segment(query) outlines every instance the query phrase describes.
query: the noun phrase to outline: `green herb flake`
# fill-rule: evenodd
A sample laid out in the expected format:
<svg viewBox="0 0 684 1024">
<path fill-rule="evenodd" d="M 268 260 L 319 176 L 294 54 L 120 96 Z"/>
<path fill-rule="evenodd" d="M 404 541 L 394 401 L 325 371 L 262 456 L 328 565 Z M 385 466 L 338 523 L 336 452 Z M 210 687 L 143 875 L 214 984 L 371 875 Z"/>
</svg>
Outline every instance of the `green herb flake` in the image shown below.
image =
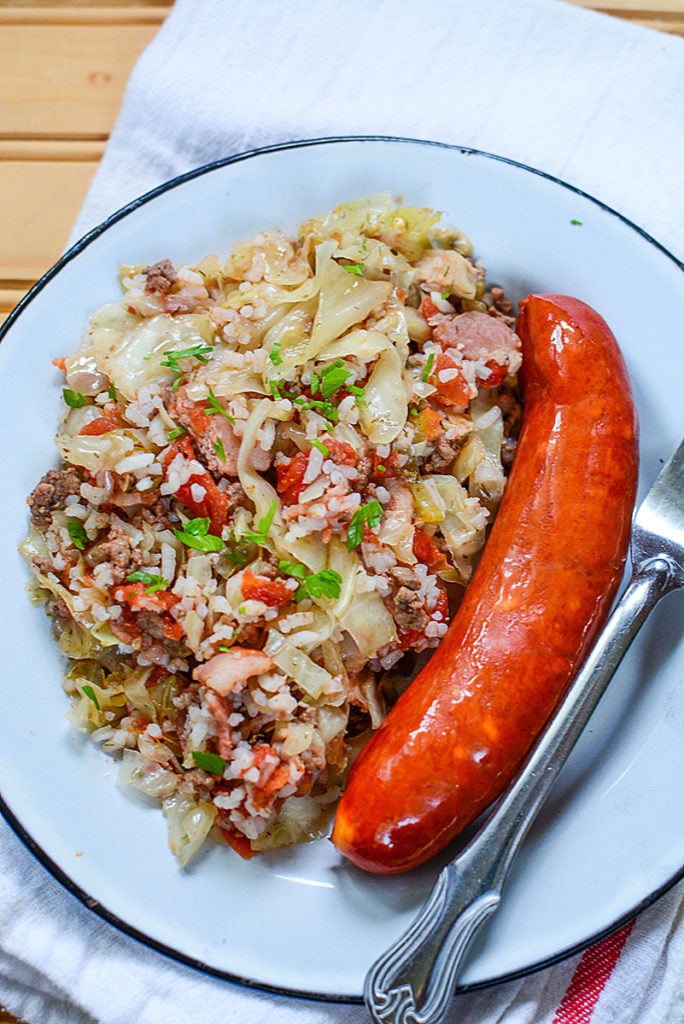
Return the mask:
<svg viewBox="0 0 684 1024">
<path fill-rule="evenodd" d="M 221 438 L 217 437 L 214 442 L 214 451 L 220 461 L 224 463 L 227 461 L 225 449 Z"/>
<path fill-rule="evenodd" d="M 228 652 L 230 651 L 230 647 L 228 645 L 224 644 L 219 644 L 217 648 L 220 652 Z"/>
<path fill-rule="evenodd" d="M 278 568 L 281 573 L 299 579 L 304 579 L 308 574 L 307 568 L 302 564 L 297 562 L 282 560 L 278 561 Z"/>
<path fill-rule="evenodd" d="M 312 394 L 314 394 L 320 390 L 320 386 L 321 384 L 319 375 L 315 373 L 311 373 L 310 388 Z"/>
<path fill-rule="evenodd" d="M 310 443 L 312 447 L 317 449 L 323 456 L 327 458 L 329 456 L 330 452 L 329 448 L 322 442 L 317 439 L 312 439 Z"/>
<path fill-rule="evenodd" d="M 227 763 L 224 758 L 217 754 L 201 751 L 192 751 L 192 758 L 197 766 L 205 771 L 218 776 L 222 776 Z"/>
<path fill-rule="evenodd" d="M 81 521 L 77 519 L 71 518 L 67 522 L 67 530 L 72 542 L 77 549 L 83 550 L 88 542 L 89 538 Z"/>
<path fill-rule="evenodd" d="M 570 224 L 573 225 L 578 226 L 582 226 L 583 222 L 580 220 L 574 218 L 570 220 Z"/>
<path fill-rule="evenodd" d="M 212 415 L 217 414 L 222 416 L 228 420 L 234 427 L 235 423 L 235 418 L 226 411 L 222 406 L 213 391 L 211 387 L 208 388 L 208 404 L 204 409 L 204 415 Z M 225 461 L 225 457 L 221 460 Z"/>
<path fill-rule="evenodd" d="M 88 684 L 84 684 L 81 688 L 82 691 L 85 696 L 90 699 L 99 712 L 100 708 L 98 699 L 92 687 Z"/>
<path fill-rule="evenodd" d="M 184 373 L 179 365 L 179 359 L 188 359 L 193 358 L 204 364 L 209 363 L 209 357 L 213 352 L 213 347 L 204 343 L 199 343 L 186 349 L 178 350 L 170 350 L 165 352 L 166 359 L 161 360 L 160 365 L 168 367 L 175 373 L 179 374 Z"/>
<path fill-rule="evenodd" d="M 333 423 L 337 423 L 339 419 L 339 414 L 333 405 L 329 401 L 309 400 L 301 397 L 294 400 L 294 404 L 298 406 L 301 411 L 306 411 L 311 409 L 315 409 L 320 411 L 323 417 Z"/>
<path fill-rule="evenodd" d="M 275 379 L 271 379 L 269 383 L 270 390 L 273 397 L 276 402 L 282 401 L 282 395 L 280 391 L 279 383 Z"/>
<path fill-rule="evenodd" d="M 294 598 L 298 601 L 308 598 L 319 598 L 323 597 L 334 599 L 339 598 L 341 592 L 342 576 L 334 570 L 326 569 L 316 573 L 310 573 L 305 566 L 298 562 L 279 561 L 278 568 L 284 574 L 292 577 L 301 581 Z"/>
<path fill-rule="evenodd" d="M 342 265 L 344 270 L 349 273 L 359 276 L 363 275 L 365 269 L 365 265 L 362 261 L 357 263 L 345 264 Z"/>
<path fill-rule="evenodd" d="M 107 391 L 108 396 L 111 400 L 116 401 L 118 396 L 116 387 L 114 383 L 111 383 Z"/>
<path fill-rule="evenodd" d="M 170 443 L 181 438 L 187 433 L 186 429 L 180 426 L 173 429 L 168 433 L 167 438 Z"/>
<path fill-rule="evenodd" d="M 199 551 L 207 553 L 221 551 L 225 546 L 223 540 L 219 537 L 209 533 L 210 520 L 206 518 L 197 518 L 187 522 L 183 529 L 174 529 L 174 535 L 186 546 Z"/>
<path fill-rule="evenodd" d="M 431 352 L 428 356 L 421 378 L 423 383 L 427 383 L 431 374 L 433 365 L 435 360 L 435 353 Z"/>
<path fill-rule="evenodd" d="M 327 371 L 323 377 L 321 385 L 321 393 L 324 400 L 328 399 L 339 390 L 343 387 L 352 375 L 352 371 L 343 366 L 333 366 Z"/>
<path fill-rule="evenodd" d="M 137 570 L 126 576 L 126 581 L 134 583 L 139 582 L 145 585 L 145 592 L 149 594 L 166 589 L 169 585 L 169 581 L 160 575 L 147 572 L 141 570 Z"/>
<path fill-rule="evenodd" d="M 81 393 L 65 387 L 62 392 L 65 403 L 71 408 L 81 408 L 87 404 L 87 397 Z"/>
<path fill-rule="evenodd" d="M 276 500 L 274 499 L 271 504 L 267 513 L 261 519 L 258 524 L 257 531 L 244 531 L 243 538 L 252 542 L 260 546 L 263 546 L 273 521 L 276 510 Z"/>
<path fill-rule="evenodd" d="M 365 524 L 372 529 L 378 526 L 384 514 L 384 510 L 377 499 L 373 499 L 355 511 L 350 521 L 347 534 L 347 546 L 350 551 L 355 549 L 362 543 Z"/>
<path fill-rule="evenodd" d="M 272 346 L 269 355 L 270 360 L 274 366 L 278 366 L 283 363 L 283 359 L 280 353 L 281 342 L 277 339 Z"/>
<path fill-rule="evenodd" d="M 179 389 L 184 380 L 184 375 L 179 375 L 173 382 L 171 389 L 172 393 L 176 393 Z"/>
<path fill-rule="evenodd" d="M 443 301 L 447 301 L 450 297 L 452 293 L 450 289 L 446 291 L 442 292 L 440 297 Z"/>
<path fill-rule="evenodd" d="M 419 415 L 419 411 L 417 407 L 410 407 L 409 410 L 409 414 L 412 416 L 417 416 Z"/>
<path fill-rule="evenodd" d="M 296 602 L 308 598 L 318 598 L 325 597 L 331 599 L 340 598 L 342 578 L 338 572 L 330 569 L 325 569 L 319 572 L 308 575 L 301 583 L 295 595 Z"/>
<path fill-rule="evenodd" d="M 384 474 L 386 471 L 386 466 L 382 464 L 378 464 L 377 467 L 377 471 Z"/>
<path fill-rule="evenodd" d="M 347 391 L 355 397 L 355 403 L 358 408 L 361 408 L 366 405 L 365 393 L 363 388 L 355 385 L 347 385 Z"/>
</svg>

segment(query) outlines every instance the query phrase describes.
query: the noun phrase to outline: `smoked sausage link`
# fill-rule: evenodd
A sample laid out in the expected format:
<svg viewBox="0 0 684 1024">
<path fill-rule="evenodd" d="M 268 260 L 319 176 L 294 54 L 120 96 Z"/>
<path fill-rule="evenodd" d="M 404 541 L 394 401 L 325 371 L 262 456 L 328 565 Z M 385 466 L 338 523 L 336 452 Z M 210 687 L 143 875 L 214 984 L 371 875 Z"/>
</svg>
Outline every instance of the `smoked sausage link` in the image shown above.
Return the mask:
<svg viewBox="0 0 684 1024">
<path fill-rule="evenodd" d="M 523 423 L 516 456 L 500 508 L 469 589 L 439 648 L 356 760 L 336 815 L 332 840 L 344 856 L 361 868 L 380 874 L 396 874 L 426 862 L 472 821 L 504 790 L 581 664 L 609 612 L 626 559 L 638 471 L 637 423 L 628 377 L 616 340 L 601 316 L 577 299 L 554 295 L 530 295 L 522 302 L 517 329 L 523 343 Z"/>
</svg>

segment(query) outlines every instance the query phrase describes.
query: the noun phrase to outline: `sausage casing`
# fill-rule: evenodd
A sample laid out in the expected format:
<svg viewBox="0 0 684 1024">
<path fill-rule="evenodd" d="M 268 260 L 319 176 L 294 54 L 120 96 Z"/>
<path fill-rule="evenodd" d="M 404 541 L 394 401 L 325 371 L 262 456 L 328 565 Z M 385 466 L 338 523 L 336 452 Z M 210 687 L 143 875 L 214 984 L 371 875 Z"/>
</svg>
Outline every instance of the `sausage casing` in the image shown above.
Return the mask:
<svg viewBox="0 0 684 1024">
<path fill-rule="evenodd" d="M 472 821 L 505 789 L 587 654 L 610 609 L 626 559 L 638 472 L 637 422 L 628 376 L 616 341 L 604 320 L 584 302 L 563 295 L 530 295 L 521 304 L 517 330 L 523 342 L 522 390 L 524 415 L 517 451 L 504 496 L 479 564 L 458 611 L 438 649 L 356 760 L 336 814 L 332 842 L 357 866 L 378 874 L 397 874 L 427 861 Z"/>
</svg>

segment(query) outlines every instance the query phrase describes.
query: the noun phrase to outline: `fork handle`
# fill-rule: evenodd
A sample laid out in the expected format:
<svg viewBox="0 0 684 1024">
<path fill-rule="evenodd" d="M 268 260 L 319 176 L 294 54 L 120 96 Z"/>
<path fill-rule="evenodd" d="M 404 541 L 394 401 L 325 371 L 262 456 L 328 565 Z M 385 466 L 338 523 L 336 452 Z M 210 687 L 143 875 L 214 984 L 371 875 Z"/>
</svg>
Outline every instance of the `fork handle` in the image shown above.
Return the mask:
<svg viewBox="0 0 684 1024">
<path fill-rule="evenodd" d="M 438 1024 L 446 1013 L 460 969 L 473 938 L 498 906 L 507 873 L 521 843 L 634 637 L 658 601 L 680 584 L 667 556 L 657 556 L 637 566 L 622 596 L 585 663 L 506 794 L 500 800 L 479 832 L 441 872 L 435 888 L 409 929 L 373 964 L 366 978 L 364 997 L 375 1024 Z"/>
</svg>

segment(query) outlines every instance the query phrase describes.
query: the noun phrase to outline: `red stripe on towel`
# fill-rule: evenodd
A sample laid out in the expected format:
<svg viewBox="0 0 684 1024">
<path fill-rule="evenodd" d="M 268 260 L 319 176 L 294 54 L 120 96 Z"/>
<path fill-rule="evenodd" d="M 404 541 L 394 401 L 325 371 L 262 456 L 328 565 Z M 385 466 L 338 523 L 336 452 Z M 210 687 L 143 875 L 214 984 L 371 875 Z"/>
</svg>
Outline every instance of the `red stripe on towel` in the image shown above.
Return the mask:
<svg viewBox="0 0 684 1024">
<path fill-rule="evenodd" d="M 618 931 L 608 936 L 587 950 L 582 957 L 558 1008 L 552 1024 L 590 1024 L 592 1015 L 601 994 L 616 964 L 634 923 L 630 922 Z"/>
</svg>

